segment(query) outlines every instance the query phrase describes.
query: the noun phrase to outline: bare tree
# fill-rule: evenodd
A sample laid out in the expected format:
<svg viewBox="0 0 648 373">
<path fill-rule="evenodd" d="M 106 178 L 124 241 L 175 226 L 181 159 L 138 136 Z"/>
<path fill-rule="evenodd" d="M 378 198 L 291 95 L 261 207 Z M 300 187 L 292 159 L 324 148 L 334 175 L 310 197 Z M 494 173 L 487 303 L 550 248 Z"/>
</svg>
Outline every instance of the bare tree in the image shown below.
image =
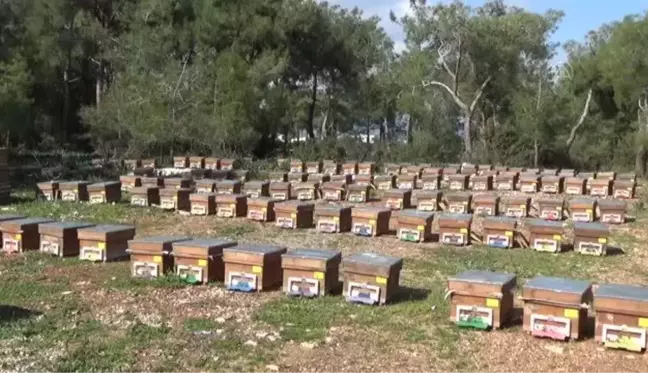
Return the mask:
<svg viewBox="0 0 648 373">
<path fill-rule="evenodd" d="M 572 128 L 569 136 L 566 142 L 566 153 L 568 153 L 575 140 L 578 129 L 581 127 L 589 111 L 589 108 L 592 96 L 592 89 L 590 88 L 588 92 L 584 107 L 582 112 L 577 122 Z"/>
</svg>

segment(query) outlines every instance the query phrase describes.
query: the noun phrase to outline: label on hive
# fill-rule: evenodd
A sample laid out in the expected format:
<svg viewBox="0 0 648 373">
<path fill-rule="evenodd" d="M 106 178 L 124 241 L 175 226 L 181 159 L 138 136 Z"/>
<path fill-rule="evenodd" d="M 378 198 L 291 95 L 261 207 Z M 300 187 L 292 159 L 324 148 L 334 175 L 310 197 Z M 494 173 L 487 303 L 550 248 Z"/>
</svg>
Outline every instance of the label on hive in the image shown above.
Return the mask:
<svg viewBox="0 0 648 373">
<path fill-rule="evenodd" d="M 449 204 L 448 207 L 449 212 L 454 213 L 467 213 L 467 205 L 462 203 L 451 203 L 453 204 Z"/>
<path fill-rule="evenodd" d="M 267 212 L 264 209 L 260 210 L 248 210 L 248 216 L 247 214 L 248 219 L 258 221 L 265 221 Z"/>
<path fill-rule="evenodd" d="M 122 183 L 121 187 L 121 191 L 127 192 L 128 191 L 132 188 L 133 188 L 133 185 L 125 183 Z"/>
<path fill-rule="evenodd" d="M 285 192 L 273 192 L 272 194 L 272 198 L 275 199 L 280 200 L 282 201 L 287 200 L 287 193 Z"/>
<path fill-rule="evenodd" d="M 97 262 L 102 262 L 106 260 L 106 254 L 104 249 L 97 247 L 82 247 L 80 250 L 79 259 L 88 261 Z"/>
<path fill-rule="evenodd" d="M 479 206 L 475 208 L 475 214 L 480 215 L 485 215 L 490 216 L 494 215 L 493 208 L 489 206 Z"/>
<path fill-rule="evenodd" d="M 486 307 L 482 307 L 467 305 L 456 305 L 456 317 L 455 321 L 458 326 L 463 327 L 467 327 L 485 330 L 490 328 L 493 323 L 493 309 Z"/>
<path fill-rule="evenodd" d="M 343 169 L 343 174 L 346 175 L 353 175 L 355 174 L 355 170 L 352 168 L 347 168 Z"/>
<path fill-rule="evenodd" d="M 281 228 L 290 229 L 294 229 L 295 227 L 295 221 L 293 218 L 283 217 L 277 217 L 276 220 L 276 226 Z"/>
<path fill-rule="evenodd" d="M 646 329 L 642 328 L 630 327 L 623 325 L 603 324 L 602 337 L 605 346 L 609 348 L 623 349 L 635 352 L 641 352 L 646 346 Z"/>
<path fill-rule="evenodd" d="M 89 199 L 89 203 L 92 204 L 97 204 L 106 203 L 106 198 L 105 193 L 100 193 L 102 194 L 91 194 Z"/>
<path fill-rule="evenodd" d="M 54 242 L 45 240 L 41 240 L 40 249 L 40 251 L 44 253 L 48 253 L 56 256 L 60 255 L 60 247 L 59 242 Z"/>
<path fill-rule="evenodd" d="M 592 213 L 590 212 L 572 212 L 572 220 L 576 222 L 591 222 L 592 220 Z"/>
<path fill-rule="evenodd" d="M 371 173 L 371 169 L 369 168 L 359 168 L 358 173 L 360 175 L 370 175 Z"/>
<path fill-rule="evenodd" d="M 423 185 L 422 189 L 425 190 L 437 190 L 438 188 L 438 183 L 436 182 L 424 182 Z"/>
<path fill-rule="evenodd" d="M 338 201 L 342 199 L 341 196 L 341 191 L 339 190 L 335 191 L 326 191 L 324 194 L 324 199 L 328 201 Z"/>
<path fill-rule="evenodd" d="M 298 190 L 297 195 L 297 199 L 300 200 L 313 200 L 314 198 L 314 191 L 313 189 L 309 189 L 307 190 Z"/>
<path fill-rule="evenodd" d="M 421 200 L 419 199 L 417 207 L 417 210 L 424 211 L 436 211 L 437 205 L 437 204 L 435 200 Z"/>
<path fill-rule="evenodd" d="M 213 192 L 213 188 L 209 187 L 200 187 L 196 189 L 197 193 L 211 193 Z"/>
<path fill-rule="evenodd" d="M 216 191 L 216 194 L 221 195 L 228 195 L 233 194 L 233 189 L 229 188 L 231 189 L 220 189 Z"/>
<path fill-rule="evenodd" d="M 21 252 L 22 250 L 22 240 L 17 238 L 15 239 L 5 234 L 3 238 L 3 248 L 2 246 L 3 251 L 8 252 Z"/>
<path fill-rule="evenodd" d="M 579 242 L 577 249 L 578 252 L 582 254 L 589 255 L 602 256 L 606 254 L 606 247 L 603 243 L 587 242 Z"/>
<path fill-rule="evenodd" d="M 566 194 L 571 195 L 578 195 L 582 194 L 582 187 L 572 186 L 567 186 L 565 192 Z"/>
<path fill-rule="evenodd" d="M 620 214 L 606 213 L 602 213 L 601 217 L 601 221 L 605 223 L 609 223 L 620 224 L 624 222 L 624 217 Z"/>
<path fill-rule="evenodd" d="M 176 275 L 186 282 L 194 284 L 195 283 L 199 283 L 206 282 L 203 276 L 203 268 L 199 266 L 183 265 L 178 264 L 176 267 Z"/>
<path fill-rule="evenodd" d="M 252 190 L 247 192 L 247 196 L 251 198 L 259 198 L 260 194 L 261 194 L 259 190 Z"/>
<path fill-rule="evenodd" d="M 422 241 L 422 232 L 418 230 L 410 229 L 406 229 L 400 228 L 398 234 L 399 238 L 403 241 L 419 242 Z"/>
<path fill-rule="evenodd" d="M 290 171 L 290 173 L 301 173 L 303 169 L 301 168 L 303 167 L 297 166 L 291 166 Z"/>
<path fill-rule="evenodd" d="M 52 193 L 43 193 L 44 196 L 47 201 L 53 201 L 55 199 L 54 196 L 54 192 L 50 192 Z"/>
<path fill-rule="evenodd" d="M 537 184 L 535 183 L 523 183 L 520 188 L 521 191 L 525 193 L 536 193 L 537 191 Z"/>
<path fill-rule="evenodd" d="M 206 169 L 215 170 L 219 169 L 218 168 L 218 166 L 216 162 L 211 162 L 213 163 L 206 163 L 205 166 Z"/>
<path fill-rule="evenodd" d="M 337 233 L 339 230 L 339 226 L 337 221 L 336 220 L 324 219 L 320 219 L 317 223 L 317 227 L 316 227 L 318 232 L 329 233 Z"/>
<path fill-rule="evenodd" d="M 590 190 L 590 195 L 595 196 L 607 196 L 608 194 L 608 188 L 606 187 L 592 187 Z"/>
<path fill-rule="evenodd" d="M 174 164 L 174 168 L 185 168 L 186 166 L 186 165 L 185 161 L 175 161 Z"/>
<path fill-rule="evenodd" d="M 348 201 L 350 202 L 359 203 L 364 203 L 366 200 L 366 192 L 362 191 L 364 192 L 356 193 L 350 193 L 348 197 Z"/>
<path fill-rule="evenodd" d="M 366 304 L 370 305 L 374 305 L 380 303 L 380 296 L 381 288 L 377 286 L 357 282 L 349 281 L 347 289 L 347 299 L 349 302 Z"/>
<path fill-rule="evenodd" d="M 364 236 L 372 236 L 374 232 L 374 229 L 373 224 L 359 223 L 355 223 L 353 224 L 353 228 L 352 230 L 354 234 Z"/>
<path fill-rule="evenodd" d="M 628 189 L 615 189 L 614 192 L 614 198 L 620 198 L 627 199 L 631 198 L 631 191 Z"/>
<path fill-rule="evenodd" d="M 497 182 L 497 190 L 504 191 L 509 191 L 513 190 L 513 182 L 511 181 L 499 181 L 501 182 Z"/>
<path fill-rule="evenodd" d="M 146 197 L 136 196 L 132 196 L 131 199 L 131 205 L 138 206 L 148 206 L 148 198 Z"/>
<path fill-rule="evenodd" d="M 326 167 L 328 168 L 324 168 L 323 171 L 324 174 L 335 175 L 337 172 L 337 168 L 335 167 Z"/>
<path fill-rule="evenodd" d="M 569 338 L 571 333 L 571 320 L 564 317 L 559 317 L 537 314 L 531 314 L 531 331 L 533 336 L 549 338 L 556 340 L 565 340 Z"/>
<path fill-rule="evenodd" d="M 483 182 L 475 182 L 473 186 L 473 190 L 478 191 L 486 191 L 487 189 L 487 183 Z"/>
<path fill-rule="evenodd" d="M 466 234 L 458 233 L 442 233 L 441 236 L 441 242 L 445 244 L 452 245 L 464 245 L 466 242 Z"/>
<path fill-rule="evenodd" d="M 509 217 L 521 218 L 526 216 L 526 207 L 508 207 L 507 206 L 505 215 Z"/>
<path fill-rule="evenodd" d="M 507 248 L 511 246 L 511 239 L 509 236 L 505 235 L 487 235 L 486 242 L 487 245 L 493 247 L 503 248 Z"/>
<path fill-rule="evenodd" d="M 171 198 L 165 198 L 160 200 L 160 207 L 163 209 L 172 210 L 176 209 L 176 206 L 177 202 L 175 199 Z"/>
<path fill-rule="evenodd" d="M 73 191 L 62 191 L 62 200 L 65 201 L 77 201 L 78 197 L 77 196 L 77 192 Z"/>
<path fill-rule="evenodd" d="M 192 203 L 191 208 L 191 214 L 194 215 L 207 215 L 207 206 L 204 204 L 200 204 Z"/>
<path fill-rule="evenodd" d="M 217 217 L 222 217 L 231 218 L 235 216 L 235 212 L 236 208 L 231 206 L 226 206 L 228 207 L 218 207 L 217 210 Z"/>
<path fill-rule="evenodd" d="M 295 296 L 311 297 L 315 297 L 319 295 L 319 288 L 320 282 L 316 279 L 311 278 L 295 277 L 288 277 L 288 295 Z"/>
<path fill-rule="evenodd" d="M 150 279 L 159 277 L 160 273 L 160 269 L 158 264 L 149 262 L 137 261 L 132 263 L 132 277 Z"/>
<path fill-rule="evenodd" d="M 409 181 L 410 182 L 399 182 L 398 184 L 398 188 L 401 189 L 413 189 L 413 182 Z"/>
<path fill-rule="evenodd" d="M 553 209 L 544 209 L 540 211 L 540 216 L 542 219 L 551 220 L 561 220 L 562 218 L 562 210 L 560 209 L 557 210 Z"/>
<path fill-rule="evenodd" d="M 190 168 L 202 168 L 201 162 L 193 162 L 189 164 Z"/>
<path fill-rule="evenodd" d="M 257 289 L 258 278 L 256 274 L 245 273 L 241 272 L 230 272 L 228 276 L 227 286 L 228 290 L 234 291 L 251 292 L 256 291 Z"/>
<path fill-rule="evenodd" d="M 382 183 L 378 183 L 377 188 L 379 190 L 388 190 L 392 189 L 392 183 L 390 182 L 380 182 Z"/>
<path fill-rule="evenodd" d="M 543 184 L 542 187 L 542 192 L 547 193 L 554 193 L 554 194 L 558 192 L 558 186 L 555 184 Z"/>
<path fill-rule="evenodd" d="M 221 170 L 231 170 L 233 169 L 233 165 L 231 164 L 221 164 Z"/>
<path fill-rule="evenodd" d="M 533 243 L 533 248 L 537 251 L 554 252 L 554 253 L 559 251 L 559 242 L 556 240 L 540 239 L 536 239 Z"/>
<path fill-rule="evenodd" d="M 401 209 L 403 205 L 403 200 L 400 198 L 390 198 L 388 199 L 387 199 L 385 204 L 386 208 L 395 209 Z"/>
<path fill-rule="evenodd" d="M 450 184 L 450 190 L 464 190 L 465 184 L 462 182 L 456 181 L 452 181 Z"/>
<path fill-rule="evenodd" d="M 315 166 L 311 167 L 308 167 L 306 170 L 307 173 L 310 174 L 317 174 L 319 171 L 319 167 Z"/>
</svg>

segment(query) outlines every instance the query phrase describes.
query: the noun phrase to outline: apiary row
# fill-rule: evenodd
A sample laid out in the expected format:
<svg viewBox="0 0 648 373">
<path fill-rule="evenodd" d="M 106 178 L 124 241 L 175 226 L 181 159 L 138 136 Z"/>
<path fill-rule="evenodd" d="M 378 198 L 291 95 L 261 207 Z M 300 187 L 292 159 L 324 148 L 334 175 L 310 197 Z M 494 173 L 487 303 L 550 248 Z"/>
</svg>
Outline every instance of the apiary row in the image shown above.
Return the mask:
<svg viewBox="0 0 648 373">
<path fill-rule="evenodd" d="M 648 330 L 648 288 L 618 284 L 609 284 L 593 285 L 588 281 L 551 277 L 538 276 L 529 280 L 523 285 L 520 299 L 523 303 L 523 330 L 533 336 L 563 341 L 571 339 L 582 339 L 586 333 L 588 314 L 592 310 L 595 315 L 595 340 L 607 347 L 639 352 L 646 349 L 646 334 Z M 498 329 L 512 320 L 517 280 L 515 274 L 480 271 L 467 271 L 448 278 L 448 294 L 450 305 L 450 320 L 460 326 L 481 329 Z"/>
<path fill-rule="evenodd" d="M 238 164 L 237 159 L 197 156 L 174 156 L 172 167 L 177 168 L 208 169 L 211 170 L 234 170 Z M 131 171 L 139 168 L 152 169 L 157 169 L 160 165 L 156 159 L 150 158 L 148 159 L 130 159 L 124 160 L 125 167 Z"/>
</svg>

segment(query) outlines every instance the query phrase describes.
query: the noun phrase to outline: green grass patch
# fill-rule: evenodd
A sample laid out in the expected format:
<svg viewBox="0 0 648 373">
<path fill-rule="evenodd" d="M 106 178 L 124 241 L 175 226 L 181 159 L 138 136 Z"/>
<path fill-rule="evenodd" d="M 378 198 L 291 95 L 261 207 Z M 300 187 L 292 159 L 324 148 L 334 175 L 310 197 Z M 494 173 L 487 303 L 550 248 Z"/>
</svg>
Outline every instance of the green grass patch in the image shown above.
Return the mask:
<svg viewBox="0 0 648 373">
<path fill-rule="evenodd" d="M 217 325 L 213 320 L 202 318 L 188 318 L 184 320 L 184 329 L 189 332 L 204 331 L 210 331 L 216 329 Z"/>
</svg>

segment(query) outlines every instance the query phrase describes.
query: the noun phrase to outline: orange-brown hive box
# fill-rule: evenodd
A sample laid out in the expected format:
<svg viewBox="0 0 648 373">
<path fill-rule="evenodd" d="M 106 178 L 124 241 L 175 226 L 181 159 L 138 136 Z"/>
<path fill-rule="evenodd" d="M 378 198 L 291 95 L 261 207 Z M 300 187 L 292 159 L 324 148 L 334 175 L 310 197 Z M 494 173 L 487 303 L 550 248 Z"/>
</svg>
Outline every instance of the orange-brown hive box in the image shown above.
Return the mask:
<svg viewBox="0 0 648 373">
<path fill-rule="evenodd" d="M 342 166 L 342 173 L 346 175 L 354 175 L 358 173 L 358 165 L 357 161 L 346 161 Z"/>
<path fill-rule="evenodd" d="M 450 175 L 454 175 L 459 173 L 458 167 L 445 167 L 441 169 L 442 180 L 441 183 L 441 188 L 448 188 L 450 184 Z"/>
<path fill-rule="evenodd" d="M 592 196 L 604 197 L 610 195 L 611 190 L 612 180 L 600 176 L 595 179 L 591 181 L 591 187 L 589 193 Z"/>
<path fill-rule="evenodd" d="M 483 222 L 483 242 L 488 246 L 500 248 L 510 248 L 514 246 L 517 224 L 517 219 L 509 217 L 486 217 Z"/>
<path fill-rule="evenodd" d="M 494 170 L 500 173 L 507 172 L 511 169 L 507 166 L 496 166 L 495 165 Z"/>
<path fill-rule="evenodd" d="M 447 206 L 445 210 L 452 213 L 464 213 L 466 214 L 472 211 L 472 193 L 454 192 L 445 193 L 444 199 Z"/>
<path fill-rule="evenodd" d="M 89 197 L 89 202 L 94 204 L 99 203 L 115 203 L 121 201 L 122 196 L 121 193 L 121 182 L 117 181 L 111 181 L 107 182 L 104 182 L 87 185 L 87 189 Z"/>
<path fill-rule="evenodd" d="M 504 215 L 510 217 L 520 218 L 524 217 L 528 217 L 531 201 L 531 197 L 507 197 L 504 201 Z"/>
<path fill-rule="evenodd" d="M 622 180 L 636 182 L 636 174 L 633 172 L 629 172 L 631 173 L 620 173 L 616 175 L 616 179 L 614 180 Z"/>
<path fill-rule="evenodd" d="M 290 161 L 290 173 L 293 173 L 300 174 L 304 173 L 304 162 L 298 159 L 294 159 Z"/>
<path fill-rule="evenodd" d="M 251 198 L 268 197 L 269 195 L 269 187 L 270 183 L 267 181 L 248 181 L 243 186 L 243 194 L 244 194 Z"/>
<path fill-rule="evenodd" d="M 258 198 L 248 198 L 247 203 L 247 218 L 250 220 L 265 222 L 274 221 L 275 219 L 275 213 L 274 209 L 275 203 L 280 202 L 279 200 L 274 199 L 270 197 L 260 197 Z"/>
<path fill-rule="evenodd" d="M 528 281 L 522 288 L 522 297 L 524 304 L 523 329 L 534 336 L 557 340 L 578 339 L 582 337 L 586 330 L 587 324 L 588 305 L 592 303 L 592 292 L 591 283 L 584 281 L 553 277 L 537 276 Z"/>
<path fill-rule="evenodd" d="M 529 241 L 531 248 L 537 251 L 543 251 L 557 253 L 562 251 L 562 247 L 564 228 L 561 222 L 541 220 L 542 219 L 526 219 L 526 225 L 530 232 Z"/>
<path fill-rule="evenodd" d="M 237 180 L 220 180 L 215 183 L 215 190 L 216 194 L 222 195 L 227 194 L 241 194 L 241 181 Z"/>
<path fill-rule="evenodd" d="M 397 178 L 395 174 L 391 174 L 389 175 L 376 175 L 374 178 L 374 184 L 378 190 L 387 190 L 394 189 L 396 185 L 396 180 Z"/>
<path fill-rule="evenodd" d="M 322 183 L 322 199 L 329 201 L 343 201 L 345 198 L 346 187 L 346 183 L 337 181 L 333 181 L 329 182 Z"/>
<path fill-rule="evenodd" d="M 330 177 L 330 181 L 333 182 L 340 182 L 345 184 L 346 185 L 352 184 L 353 182 L 353 175 L 347 174 L 344 174 L 340 175 L 331 175 Z"/>
<path fill-rule="evenodd" d="M 440 242 L 444 244 L 451 245 L 461 246 L 470 244 L 470 234 L 472 219 L 472 214 L 441 213 L 438 221 L 440 236 Z"/>
<path fill-rule="evenodd" d="M 494 169 L 492 164 L 481 164 L 477 165 L 477 173 L 480 175 L 484 174 L 484 173 L 489 171 L 493 171 Z"/>
<path fill-rule="evenodd" d="M 569 177 L 565 178 L 565 194 L 572 195 L 580 195 L 585 194 L 585 189 L 587 181 L 586 179 L 580 176 L 575 177 Z"/>
<path fill-rule="evenodd" d="M 63 182 L 59 184 L 59 187 L 61 195 L 61 200 L 66 201 L 76 202 L 89 200 L 87 187 L 90 183 L 86 181 L 70 181 L 68 182 Z"/>
<path fill-rule="evenodd" d="M 152 158 L 148 158 L 150 159 L 142 159 L 141 163 L 141 167 L 146 168 L 153 168 L 153 169 L 157 168 L 157 163 L 156 159 Z"/>
<path fill-rule="evenodd" d="M 471 181 L 472 179 L 472 190 L 477 191 L 489 191 L 493 189 L 493 175 L 473 175 Z"/>
<path fill-rule="evenodd" d="M 597 172 L 596 178 L 599 179 L 606 179 L 611 181 L 616 179 L 616 172 L 612 171 L 607 171 L 605 172 Z"/>
<path fill-rule="evenodd" d="M 398 189 L 415 189 L 419 186 L 417 184 L 418 178 L 418 176 L 414 174 L 408 174 L 410 173 L 406 174 L 402 174 L 398 176 L 397 181 L 397 185 Z"/>
<path fill-rule="evenodd" d="M 133 170 L 142 166 L 142 162 L 141 159 L 127 159 L 123 161 L 125 168 L 130 171 L 131 170 Z"/>
<path fill-rule="evenodd" d="M 94 262 L 105 262 L 117 260 L 127 256 L 128 241 L 132 239 L 135 235 L 135 227 L 131 225 L 120 225 L 110 224 L 108 225 L 100 225 L 86 228 L 78 229 L 77 234 L 80 248 L 79 259 Z"/>
<path fill-rule="evenodd" d="M 318 174 L 322 172 L 322 161 L 310 161 L 305 163 L 305 170 L 307 174 Z"/>
<path fill-rule="evenodd" d="M 375 171 L 375 163 L 373 162 L 361 162 L 363 163 L 358 163 L 358 168 L 357 166 L 358 172 L 356 172 L 360 175 L 373 175 Z"/>
<path fill-rule="evenodd" d="M 282 255 L 283 283 L 283 291 L 290 296 L 315 297 L 322 296 L 336 292 L 339 288 L 339 269 L 342 256 L 339 251 L 308 249 L 295 249 Z"/>
<path fill-rule="evenodd" d="M 290 173 L 286 176 L 288 177 L 288 182 L 292 184 L 293 186 L 296 184 L 301 183 L 306 181 L 308 175 L 305 173 Z"/>
<path fill-rule="evenodd" d="M 335 175 L 339 174 L 340 170 L 340 165 L 338 162 L 331 160 L 324 160 L 322 173 L 330 175 Z"/>
<path fill-rule="evenodd" d="M 351 208 L 338 205 L 319 205 L 315 207 L 314 216 L 316 228 L 318 232 L 329 233 L 334 233 L 347 232 L 351 230 L 352 221 Z"/>
<path fill-rule="evenodd" d="M 183 188 L 175 189 L 169 188 L 159 189 L 160 204 L 160 208 L 167 210 L 187 211 L 188 213 L 191 209 L 191 204 L 189 196 L 194 190 L 190 188 Z"/>
<path fill-rule="evenodd" d="M 305 181 L 307 182 L 296 183 L 293 187 L 295 194 L 297 199 L 301 201 L 308 201 L 318 199 L 319 195 L 319 182 L 311 182 Z"/>
<path fill-rule="evenodd" d="M 223 249 L 236 246 L 238 242 L 222 239 L 204 238 L 179 241 L 172 243 L 172 254 L 174 261 L 174 273 L 183 280 L 189 283 L 205 283 L 219 281 L 224 281 Z"/>
<path fill-rule="evenodd" d="M 535 193 L 539 192 L 540 178 L 537 174 L 529 173 L 525 173 L 520 175 L 519 180 L 519 191 L 526 193 Z"/>
<path fill-rule="evenodd" d="M 621 284 L 601 284 L 594 290 L 595 326 L 595 340 L 608 348 L 622 349 L 636 352 L 640 352 L 646 349 L 646 344 L 648 325 L 648 288 Z"/>
<path fill-rule="evenodd" d="M 416 176 L 420 179 L 422 173 L 425 166 L 420 165 L 416 164 L 417 165 L 408 165 L 407 168 L 407 174 Z"/>
<path fill-rule="evenodd" d="M 160 177 L 142 177 L 141 180 L 141 186 L 144 187 L 159 187 L 161 188 L 165 187 L 164 179 Z"/>
<path fill-rule="evenodd" d="M 271 182 L 269 186 L 270 197 L 277 200 L 283 201 L 290 200 L 292 196 L 292 185 L 287 182 Z"/>
<path fill-rule="evenodd" d="M 131 189 L 135 187 L 139 187 L 142 185 L 141 182 L 141 177 L 132 175 L 121 175 L 120 178 L 121 186 L 121 190 L 127 192 Z"/>
<path fill-rule="evenodd" d="M 188 178 L 184 178 L 176 177 L 174 178 L 165 178 L 164 181 L 164 185 L 166 189 L 173 189 L 190 188 L 192 183 L 192 179 Z"/>
<path fill-rule="evenodd" d="M 365 185 L 349 184 L 347 187 L 347 201 L 355 203 L 363 203 L 367 202 L 370 198 L 370 192 L 371 188 L 369 185 Z"/>
<path fill-rule="evenodd" d="M 222 250 L 223 252 L 223 260 L 225 264 L 225 285 L 228 290 L 234 291 L 251 292 L 267 290 L 279 287 L 281 285 L 283 276 L 281 264 L 282 254 L 286 253 L 286 248 L 277 246 L 244 244 Z"/>
<path fill-rule="evenodd" d="M 401 164 L 393 163 L 387 163 L 385 166 L 385 173 L 391 175 L 400 175 L 403 167 Z"/>
<path fill-rule="evenodd" d="M 402 210 L 398 216 L 398 238 L 403 241 L 422 242 L 431 239 L 432 235 L 432 222 L 434 217 L 434 213 L 430 212 L 414 210 Z"/>
<path fill-rule="evenodd" d="M 579 173 L 574 177 L 580 178 L 585 180 L 585 190 L 583 194 L 589 194 L 589 191 L 591 187 L 591 181 L 597 178 L 597 176 L 598 176 L 596 172 L 585 172 L 583 173 Z"/>
<path fill-rule="evenodd" d="M 437 173 L 438 174 L 428 174 L 424 173 L 421 177 L 420 182 L 417 184 L 420 184 L 423 190 L 437 190 L 441 188 L 441 183 L 442 175 Z"/>
<path fill-rule="evenodd" d="M 205 157 L 199 156 L 193 156 L 189 157 L 189 166 L 190 168 L 203 169 L 205 168 Z"/>
<path fill-rule="evenodd" d="M 237 180 L 241 182 L 242 184 L 248 181 L 249 170 L 240 169 L 236 169 L 229 172 L 230 175 L 232 180 Z"/>
<path fill-rule="evenodd" d="M 40 246 L 40 236 L 38 232 L 39 226 L 41 224 L 49 223 L 54 221 L 53 219 L 45 218 L 25 218 L 23 219 L 19 219 L 7 220 L 0 222 L 0 230 L 2 233 L 2 238 L 3 242 L 2 247 L 3 251 L 11 253 L 20 253 L 32 250 L 39 250 Z"/>
<path fill-rule="evenodd" d="M 411 207 L 411 203 L 412 189 L 393 189 L 393 190 L 384 191 L 383 198 L 385 202 L 385 207 L 391 209 L 395 210 L 399 210 L 406 209 Z"/>
<path fill-rule="evenodd" d="M 314 204 L 310 202 L 294 201 L 288 201 L 286 202 L 278 203 L 274 205 L 276 226 L 287 229 L 312 228 L 313 224 Z"/>
<path fill-rule="evenodd" d="M 541 177 L 541 191 L 544 193 L 554 194 L 558 194 L 562 193 L 563 189 L 564 177 L 560 176 L 546 175 Z"/>
<path fill-rule="evenodd" d="M 540 171 L 540 175 L 543 176 L 557 176 L 560 171 L 559 169 L 544 169 Z"/>
<path fill-rule="evenodd" d="M 578 199 L 573 199 L 569 201 L 569 206 L 570 218 L 575 222 L 591 222 L 596 220 L 596 201 L 591 199 L 586 199 L 580 198 Z"/>
<path fill-rule="evenodd" d="M 597 202 L 597 206 L 599 213 L 601 222 L 611 224 L 620 224 L 625 223 L 626 219 L 626 202 L 622 200 L 616 200 L 598 199 Z"/>
<path fill-rule="evenodd" d="M 237 162 L 235 159 L 221 159 L 220 162 L 220 169 L 223 170 L 234 170 Z"/>
<path fill-rule="evenodd" d="M 470 175 L 464 174 L 456 174 L 452 175 L 448 175 L 448 181 L 449 189 L 455 191 L 463 191 L 468 189 L 469 179 Z"/>
<path fill-rule="evenodd" d="M 612 194 L 614 198 L 621 199 L 631 199 L 635 197 L 636 182 L 633 180 L 614 180 L 612 186 L 613 192 Z"/>
<path fill-rule="evenodd" d="M 321 173 L 318 173 L 314 174 L 308 174 L 307 177 L 307 182 L 317 182 L 321 185 L 322 183 L 330 181 L 330 175 Z"/>
<path fill-rule="evenodd" d="M 280 171 L 278 172 L 271 172 L 267 175 L 269 175 L 269 181 L 272 182 L 287 182 L 288 180 L 288 175 L 286 172 Z"/>
<path fill-rule="evenodd" d="M 508 170 L 510 172 L 514 172 L 519 174 L 520 173 L 526 172 L 526 168 L 522 167 L 509 167 Z M 537 175 L 537 172 L 536 173 Z"/>
<path fill-rule="evenodd" d="M 192 215 L 214 215 L 216 212 L 216 205 L 215 201 L 216 195 L 215 193 L 193 193 L 189 195 L 190 202 Z"/>
<path fill-rule="evenodd" d="M 215 198 L 216 210 L 216 216 L 226 218 L 243 217 L 247 216 L 247 196 L 240 194 L 223 194 L 219 195 L 217 194 Z"/>
<path fill-rule="evenodd" d="M 187 168 L 189 165 L 189 158 L 186 156 L 177 156 L 173 157 L 173 167 L 176 168 Z"/>
<path fill-rule="evenodd" d="M 22 219 L 26 218 L 25 217 L 25 216 L 17 214 L 0 214 L 0 223 L 6 221 Z M 2 233 L 0 230 L 0 248 L 2 248 L 3 241 L 2 238 Z"/>
<path fill-rule="evenodd" d="M 499 205 L 500 199 L 498 196 L 490 195 L 477 195 L 473 197 L 472 205 L 472 209 L 476 215 L 494 216 L 499 215 Z"/>
<path fill-rule="evenodd" d="M 590 223 L 576 222 L 574 225 L 574 250 L 579 253 L 589 255 L 603 256 L 607 254 L 607 250 L 609 237 L 610 234 L 609 229 L 605 224 L 599 223 Z"/>
<path fill-rule="evenodd" d="M 132 277 L 143 278 L 156 278 L 173 271 L 174 266 L 174 262 L 172 254 L 172 244 L 178 242 L 191 240 L 191 237 L 183 236 L 152 236 L 148 237 L 135 239 L 128 241 L 128 252 L 130 255 Z"/>
<path fill-rule="evenodd" d="M 388 303 L 398 292 L 400 288 L 399 283 L 400 273 L 403 263 L 402 259 L 373 253 L 359 253 L 344 258 L 342 263 L 343 267 L 344 287 L 343 294 L 349 302 L 372 305 Z"/>
<path fill-rule="evenodd" d="M 459 326 L 485 330 L 490 329 L 498 329 L 504 326 L 513 316 L 514 295 L 516 287 L 516 276 L 513 274 L 482 271 L 467 271 L 448 278 L 448 292 L 450 296 L 450 320 Z"/>
<path fill-rule="evenodd" d="M 53 222 L 38 225 L 38 230 L 40 237 L 40 251 L 46 253 L 61 257 L 68 256 L 78 256 L 80 251 L 78 235 L 78 230 L 84 228 L 94 226 L 94 224 L 77 222 Z"/>
<path fill-rule="evenodd" d="M 201 180 L 196 180 L 195 184 L 197 193 L 213 193 L 215 189 L 215 187 L 217 180 L 211 179 L 199 179 Z"/>
<path fill-rule="evenodd" d="M 352 208 L 352 232 L 357 235 L 364 236 L 378 236 L 389 232 L 389 221 L 391 214 L 391 210 L 379 208 Z"/>
<path fill-rule="evenodd" d="M 442 208 L 440 208 L 442 200 L 443 192 L 438 190 L 434 191 L 426 190 L 419 190 L 416 194 L 417 205 L 417 210 L 424 211 L 438 211 Z"/>
<path fill-rule="evenodd" d="M 558 221 L 563 219 L 564 209 L 564 200 L 562 199 L 555 200 L 551 199 L 537 199 L 539 217 L 543 219 L 550 220 L 554 220 Z"/>
<path fill-rule="evenodd" d="M 518 182 L 519 173 L 515 172 L 501 172 L 496 178 L 495 189 L 501 191 L 511 191 L 515 190 Z"/>
<path fill-rule="evenodd" d="M 574 169 L 561 169 L 558 173 L 559 176 L 568 177 L 572 177 L 576 175 L 577 173 L 578 172 Z"/>
<path fill-rule="evenodd" d="M 357 174 L 355 178 L 355 183 L 356 185 L 369 186 L 373 185 L 374 180 L 374 176 L 371 174 Z"/>
</svg>

